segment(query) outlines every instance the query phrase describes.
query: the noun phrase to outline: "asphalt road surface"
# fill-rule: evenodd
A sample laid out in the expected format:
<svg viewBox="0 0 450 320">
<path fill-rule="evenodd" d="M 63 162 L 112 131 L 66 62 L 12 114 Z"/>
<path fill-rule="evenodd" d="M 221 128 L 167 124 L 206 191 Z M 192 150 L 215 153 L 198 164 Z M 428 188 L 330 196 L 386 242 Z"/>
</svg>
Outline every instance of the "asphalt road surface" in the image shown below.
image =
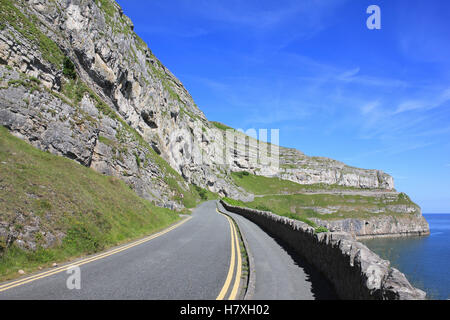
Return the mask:
<svg viewBox="0 0 450 320">
<path fill-rule="evenodd" d="M 67 280 L 71 275 L 66 272 L 66 268 L 61 272 L 5 290 L 4 283 L 0 288 L 0 299 L 154 299 L 215 299 L 223 287 L 229 271 L 231 249 L 230 242 L 230 226 L 227 218 L 216 212 L 216 203 L 212 201 L 201 204 L 192 214 L 192 218 L 170 231 L 149 241 L 109 256 L 84 264 L 80 266 L 80 279 L 81 289 L 76 289 L 69 290 L 66 284 Z"/>
<path fill-rule="evenodd" d="M 177 299 L 195 300 L 240 297 L 236 292 L 241 283 L 238 271 L 240 252 L 237 251 L 237 233 L 232 226 L 231 220 L 217 211 L 215 201 L 209 201 L 202 204 L 185 220 L 157 234 L 117 248 L 36 274 L 5 283 L 0 284 L 0 299 L 64 300 L 69 299 L 87 300 L 94 299 Z M 336 297 L 325 280 L 298 257 L 252 222 L 239 215 L 227 212 L 221 207 L 221 211 L 232 217 L 237 223 L 248 244 L 253 260 L 254 289 L 250 298 L 267 300 L 278 299 L 327 299 Z M 72 274 L 67 274 L 67 267 L 72 265 L 79 266 L 80 288 L 69 289 L 67 283 Z"/>
</svg>

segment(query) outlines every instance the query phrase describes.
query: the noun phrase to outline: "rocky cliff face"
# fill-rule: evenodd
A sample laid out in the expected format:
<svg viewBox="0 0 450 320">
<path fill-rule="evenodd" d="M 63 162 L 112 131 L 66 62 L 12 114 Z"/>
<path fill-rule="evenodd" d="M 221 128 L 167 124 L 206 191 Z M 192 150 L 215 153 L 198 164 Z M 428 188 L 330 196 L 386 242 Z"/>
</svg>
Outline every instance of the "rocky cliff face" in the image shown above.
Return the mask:
<svg viewBox="0 0 450 320">
<path fill-rule="evenodd" d="M 294 149 L 290 149 L 282 148 L 280 154 L 280 165 L 281 169 L 280 178 L 303 184 L 325 183 L 360 188 L 373 188 L 389 190 L 394 190 L 394 182 L 391 176 L 379 170 L 368 170 L 356 168 L 348 166 L 341 162 L 332 159 L 321 157 L 309 157 Z"/>
<path fill-rule="evenodd" d="M 103 173 L 120 177 L 128 183 L 141 195 L 162 205 L 174 208 L 184 206 L 180 199 L 190 189 L 188 183 L 204 186 L 215 192 L 239 198 L 249 197 L 246 192 L 237 188 L 220 176 L 217 169 L 203 163 L 199 146 L 206 145 L 221 131 L 212 127 L 182 85 L 155 57 L 133 31 L 133 25 L 113 1 L 18 1 L 1 0 L 2 24 L 0 36 L 1 87 L 0 94 L 0 124 L 8 127 L 11 131 L 39 148 L 68 157 Z M 66 56 L 74 63 L 77 79 L 70 79 L 62 74 L 62 65 Z"/>
<path fill-rule="evenodd" d="M 303 184 L 325 183 L 360 188 L 394 189 L 393 178 L 381 171 L 358 169 L 330 159 L 309 157 L 296 150 L 283 148 L 279 149 L 281 172 L 276 166 L 261 161 L 261 150 L 272 147 L 261 142 L 254 147 L 248 142 L 252 139 L 243 135 L 227 149 L 224 143 L 230 139 L 222 128 L 208 121 L 179 80 L 155 57 L 147 46 L 133 31 L 133 24 L 114 1 L 108 0 L 87 1 L 83 0 L 0 0 L 1 8 L 0 37 L 0 123 L 17 135 L 43 150 L 68 157 L 105 174 L 117 176 L 124 180 L 142 196 L 162 205 L 177 209 L 184 207 L 183 200 L 190 191 L 191 183 L 232 198 L 250 200 L 253 196 L 234 185 L 227 172 L 247 170 L 259 175 L 276 176 Z M 63 72 L 63 63 L 67 58 L 74 63 L 76 79 Z"/>
<path fill-rule="evenodd" d="M 347 232 L 353 235 L 358 239 L 381 237 L 417 236 L 429 235 L 430 233 L 429 225 L 423 216 L 420 214 L 414 214 L 397 216 L 381 215 L 365 219 L 324 220 L 315 218 L 311 218 L 311 220 L 333 232 Z"/>
</svg>

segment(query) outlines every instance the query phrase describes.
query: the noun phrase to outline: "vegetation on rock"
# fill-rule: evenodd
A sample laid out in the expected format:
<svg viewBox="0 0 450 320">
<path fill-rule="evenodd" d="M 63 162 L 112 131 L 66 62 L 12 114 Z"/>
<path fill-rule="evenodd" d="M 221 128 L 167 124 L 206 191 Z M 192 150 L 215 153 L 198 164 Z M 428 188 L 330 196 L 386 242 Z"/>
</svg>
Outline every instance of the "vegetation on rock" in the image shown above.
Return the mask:
<svg viewBox="0 0 450 320">
<path fill-rule="evenodd" d="M 75 66 L 71 60 L 67 57 L 65 57 L 63 63 L 63 74 L 67 77 L 71 79 L 75 79 L 77 76 L 75 69 Z"/>
<path fill-rule="evenodd" d="M 347 190 L 362 190 L 354 187 L 343 186 L 335 184 L 327 184 L 323 183 L 313 184 L 301 184 L 275 177 L 268 177 L 250 174 L 244 170 L 240 172 L 232 172 L 231 176 L 236 184 L 244 189 L 257 195 L 280 194 L 289 194 L 322 190 L 327 191 L 334 190 L 338 191 Z"/>
<path fill-rule="evenodd" d="M 420 213 L 420 209 L 405 193 L 381 192 L 377 189 L 360 191 L 362 189 L 333 185 L 321 184 L 303 185 L 278 178 L 273 178 L 253 175 L 245 172 L 235 172 L 231 174 L 236 184 L 248 191 L 258 195 L 252 202 L 245 202 L 227 199 L 228 203 L 270 212 L 307 222 L 311 218 L 318 218 L 324 220 L 334 220 L 350 218 L 368 218 L 380 215 L 412 215 Z"/>
<path fill-rule="evenodd" d="M 25 142 L 11 135 L 6 128 L 0 126 L 0 195 L 2 221 L 8 224 L 7 231 L 18 238 L 6 250 L 5 245 L 6 239 L 0 239 L 3 244 L 3 254 L 0 260 L 0 279 L 5 280 L 21 269 L 29 271 L 39 266 L 46 266 L 53 262 L 66 260 L 80 255 L 93 253 L 122 242 L 154 232 L 165 227 L 178 220 L 178 214 L 168 209 L 157 207 L 150 202 L 138 196 L 122 181 L 116 178 L 102 175 L 71 160 L 38 150 Z M 35 247 L 30 250 L 25 250 L 16 244 L 23 237 L 34 237 Z M 22 232 L 25 225 L 31 224 L 39 228 L 27 233 Z"/>
<path fill-rule="evenodd" d="M 64 55 L 58 45 L 41 31 L 38 26 L 39 22 L 35 16 L 28 17 L 24 14 L 15 6 L 11 0 L 0 0 L 0 20 L 4 29 L 6 23 L 13 27 L 21 35 L 33 43 L 37 45 L 44 59 L 53 64 L 56 68 L 60 68 L 64 59 Z"/>
</svg>

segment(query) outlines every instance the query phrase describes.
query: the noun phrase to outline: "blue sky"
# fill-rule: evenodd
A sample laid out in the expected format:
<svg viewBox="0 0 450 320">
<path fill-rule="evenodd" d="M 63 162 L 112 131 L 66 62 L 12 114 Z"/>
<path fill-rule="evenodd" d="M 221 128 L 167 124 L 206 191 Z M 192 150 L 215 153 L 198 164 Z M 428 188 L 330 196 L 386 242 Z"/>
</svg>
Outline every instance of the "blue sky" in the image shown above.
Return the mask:
<svg viewBox="0 0 450 320">
<path fill-rule="evenodd" d="M 220 121 L 236 128 L 280 128 L 280 145 L 297 148 L 309 155 L 331 157 L 356 167 L 381 169 L 394 176 L 397 190 L 405 192 L 427 212 L 450 212 L 450 1 L 406 0 L 342 0 L 242 1 L 234 0 L 158 1 L 118 0 L 120 5 L 135 24 L 135 31 L 144 39 L 155 54 L 185 85 L 198 105 L 210 120 Z M 381 8 L 381 30 L 370 30 L 366 28 L 367 8 L 372 3 Z"/>
</svg>

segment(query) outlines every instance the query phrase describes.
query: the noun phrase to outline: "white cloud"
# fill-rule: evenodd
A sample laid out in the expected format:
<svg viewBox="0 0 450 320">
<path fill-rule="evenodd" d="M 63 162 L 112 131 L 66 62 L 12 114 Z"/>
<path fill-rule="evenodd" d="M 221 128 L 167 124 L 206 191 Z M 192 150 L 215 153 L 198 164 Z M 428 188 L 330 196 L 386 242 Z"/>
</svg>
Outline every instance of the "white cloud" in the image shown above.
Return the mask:
<svg viewBox="0 0 450 320">
<path fill-rule="evenodd" d="M 350 80 L 359 73 L 360 69 L 361 68 L 357 67 L 356 68 L 346 71 L 339 75 L 337 78 L 341 80 Z"/>
<path fill-rule="evenodd" d="M 373 101 L 366 104 L 361 107 L 361 112 L 364 116 L 365 115 L 372 112 L 374 110 L 380 105 L 380 102 L 378 101 Z"/>
<path fill-rule="evenodd" d="M 283 64 L 291 68 L 295 67 L 302 71 L 303 75 L 299 79 L 322 84 L 326 83 L 330 83 L 334 85 L 359 85 L 368 88 L 372 88 L 376 87 L 393 89 L 414 87 L 421 88 L 421 86 L 400 79 L 389 77 L 374 76 L 363 74 L 362 75 L 360 67 L 345 69 L 340 66 L 323 62 L 307 56 L 296 53 L 289 52 L 278 52 L 278 56 L 277 59 Z"/>
<path fill-rule="evenodd" d="M 423 110 L 429 110 L 437 108 L 450 101 L 450 88 L 445 89 L 437 98 L 424 100 L 420 99 L 416 100 L 408 100 L 401 103 L 399 105 L 394 113 L 397 114 L 410 111 Z"/>
</svg>

